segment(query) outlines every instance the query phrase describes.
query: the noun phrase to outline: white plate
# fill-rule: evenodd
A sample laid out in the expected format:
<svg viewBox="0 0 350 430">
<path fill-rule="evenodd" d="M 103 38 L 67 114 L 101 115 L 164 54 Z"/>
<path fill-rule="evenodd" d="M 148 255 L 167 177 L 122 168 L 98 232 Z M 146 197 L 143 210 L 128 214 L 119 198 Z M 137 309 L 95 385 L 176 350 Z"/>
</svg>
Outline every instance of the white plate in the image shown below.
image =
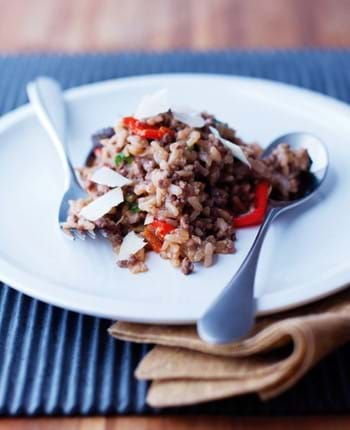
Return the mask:
<svg viewBox="0 0 350 430">
<path fill-rule="evenodd" d="M 294 131 L 307 131 L 320 136 L 326 144 L 330 155 L 331 169 L 323 191 L 306 210 L 283 215 L 274 224 L 265 241 L 257 274 L 256 285 L 257 306 L 259 314 L 270 313 L 290 308 L 318 299 L 344 287 L 350 280 L 350 224 L 349 220 L 350 206 L 350 109 L 344 104 L 312 92 L 277 83 L 254 79 L 209 75 L 161 75 L 114 80 L 69 90 L 66 95 L 70 121 L 69 139 L 75 164 L 81 164 L 90 146 L 90 134 L 97 129 L 113 124 L 120 115 L 131 113 L 142 95 L 167 86 L 178 104 L 188 104 L 196 108 L 208 110 L 237 129 L 241 137 L 248 141 L 259 141 L 263 146 L 279 135 Z M 89 314 L 132 321 L 167 323 L 185 323 L 195 321 L 225 285 L 241 263 L 255 236 L 256 228 L 238 231 L 237 252 L 234 256 L 219 256 L 217 264 L 208 269 L 198 268 L 194 274 L 186 277 L 164 260 L 153 254 L 148 258 L 149 272 L 135 276 L 117 266 L 109 244 L 104 240 L 71 242 L 65 239 L 56 224 L 56 214 L 63 188 L 62 171 L 54 150 L 30 108 L 25 106 L 0 119 L 0 279 L 29 295 L 50 303 Z"/>
</svg>

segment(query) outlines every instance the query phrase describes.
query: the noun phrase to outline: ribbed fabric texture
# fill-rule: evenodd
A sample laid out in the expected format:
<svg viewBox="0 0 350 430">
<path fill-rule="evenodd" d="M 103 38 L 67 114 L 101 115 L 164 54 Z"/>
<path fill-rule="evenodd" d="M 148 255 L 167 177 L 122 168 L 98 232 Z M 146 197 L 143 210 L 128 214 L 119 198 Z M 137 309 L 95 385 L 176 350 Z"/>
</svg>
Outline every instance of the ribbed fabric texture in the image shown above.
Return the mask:
<svg viewBox="0 0 350 430">
<path fill-rule="evenodd" d="M 189 413 L 243 415 L 287 415 L 350 413 L 350 345 L 345 346 L 322 362 L 299 383 L 285 394 L 269 402 L 263 403 L 254 396 L 236 398 L 193 407 L 160 411 L 149 408 L 145 403 L 147 384 L 133 379 L 133 370 L 149 347 L 114 340 L 108 336 L 107 331 L 110 321 L 86 316 L 41 303 L 19 293 L 7 286 L 0 284 L 0 415 L 89 415 L 104 414 Z M 233 74 L 258 77 L 276 80 L 308 88 L 330 95 L 346 102 L 350 102 L 350 51 L 332 51 L 229 52 L 149 54 L 107 54 L 66 56 L 58 55 L 0 56 L 0 115 L 26 102 L 25 87 L 28 81 L 39 75 L 50 75 L 59 80 L 64 88 L 125 76 L 155 73 L 190 72 Z"/>
</svg>

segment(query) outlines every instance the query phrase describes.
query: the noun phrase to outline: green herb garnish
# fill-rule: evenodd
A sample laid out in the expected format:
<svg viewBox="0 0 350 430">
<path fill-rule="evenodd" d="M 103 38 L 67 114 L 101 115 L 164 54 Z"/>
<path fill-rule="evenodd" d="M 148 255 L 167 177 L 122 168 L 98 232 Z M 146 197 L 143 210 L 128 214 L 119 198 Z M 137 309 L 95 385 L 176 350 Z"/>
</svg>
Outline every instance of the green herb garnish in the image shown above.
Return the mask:
<svg viewBox="0 0 350 430">
<path fill-rule="evenodd" d="M 139 213 L 140 211 L 140 209 L 137 203 L 134 203 L 130 205 L 130 210 L 134 213 Z"/>
<path fill-rule="evenodd" d="M 128 156 L 122 153 L 115 155 L 115 162 L 116 166 L 119 166 L 122 162 L 126 162 L 127 164 L 131 164 L 132 160 L 133 162 L 133 157 L 129 155 Z"/>
</svg>

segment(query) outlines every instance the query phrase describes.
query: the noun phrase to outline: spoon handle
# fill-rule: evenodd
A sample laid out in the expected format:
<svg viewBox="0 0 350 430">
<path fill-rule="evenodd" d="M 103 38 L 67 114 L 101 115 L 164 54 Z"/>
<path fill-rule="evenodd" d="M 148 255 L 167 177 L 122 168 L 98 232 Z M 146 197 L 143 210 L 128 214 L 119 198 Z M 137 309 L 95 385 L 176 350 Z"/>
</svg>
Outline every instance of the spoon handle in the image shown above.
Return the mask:
<svg viewBox="0 0 350 430">
<path fill-rule="evenodd" d="M 268 228 L 279 211 L 279 208 L 270 208 L 250 250 L 239 269 L 219 296 L 197 323 L 197 327 L 198 333 L 202 339 L 210 343 L 226 343 L 238 340 L 248 333 L 253 325 L 255 317 L 254 282 L 259 255 Z"/>
<path fill-rule="evenodd" d="M 48 77 L 42 76 L 28 83 L 27 88 L 27 94 L 30 102 L 41 124 L 48 134 L 60 158 L 64 171 L 65 185 L 65 189 L 68 190 L 72 182 L 75 182 L 75 172 L 68 156 L 68 151 L 66 143 L 66 128 L 67 124 L 66 115 L 66 109 L 62 91 L 57 81 Z"/>
</svg>

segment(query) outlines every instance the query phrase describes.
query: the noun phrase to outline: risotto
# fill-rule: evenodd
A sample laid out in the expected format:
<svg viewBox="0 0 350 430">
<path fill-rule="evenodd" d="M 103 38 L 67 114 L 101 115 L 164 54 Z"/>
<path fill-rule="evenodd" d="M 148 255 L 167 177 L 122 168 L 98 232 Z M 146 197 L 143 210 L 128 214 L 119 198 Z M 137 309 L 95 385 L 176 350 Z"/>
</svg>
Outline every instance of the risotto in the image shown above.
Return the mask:
<svg viewBox="0 0 350 430">
<path fill-rule="evenodd" d="M 119 267 L 128 268 L 134 273 L 147 271 L 146 255 L 151 249 L 186 274 L 192 273 L 197 262 L 207 267 L 213 264 L 215 254 L 231 254 L 235 252 L 236 229 L 256 225 L 262 222 L 266 211 L 269 195 L 285 200 L 295 198 L 300 190 L 302 174 L 309 170 L 311 161 L 306 150 L 292 151 L 287 144 L 280 144 L 268 158 L 261 159 L 262 150 L 259 145 L 244 143 L 233 129 L 210 114 L 176 109 L 164 102 L 164 95 L 157 95 L 159 103 L 150 103 L 150 97 L 142 102 L 137 115 L 123 118 L 112 128 L 103 129 L 92 137 L 94 152 L 87 165 L 78 169 L 82 184 L 87 193 L 86 199 L 72 201 L 64 230 L 77 229 L 83 233 L 101 229 L 112 244 Z"/>
</svg>

